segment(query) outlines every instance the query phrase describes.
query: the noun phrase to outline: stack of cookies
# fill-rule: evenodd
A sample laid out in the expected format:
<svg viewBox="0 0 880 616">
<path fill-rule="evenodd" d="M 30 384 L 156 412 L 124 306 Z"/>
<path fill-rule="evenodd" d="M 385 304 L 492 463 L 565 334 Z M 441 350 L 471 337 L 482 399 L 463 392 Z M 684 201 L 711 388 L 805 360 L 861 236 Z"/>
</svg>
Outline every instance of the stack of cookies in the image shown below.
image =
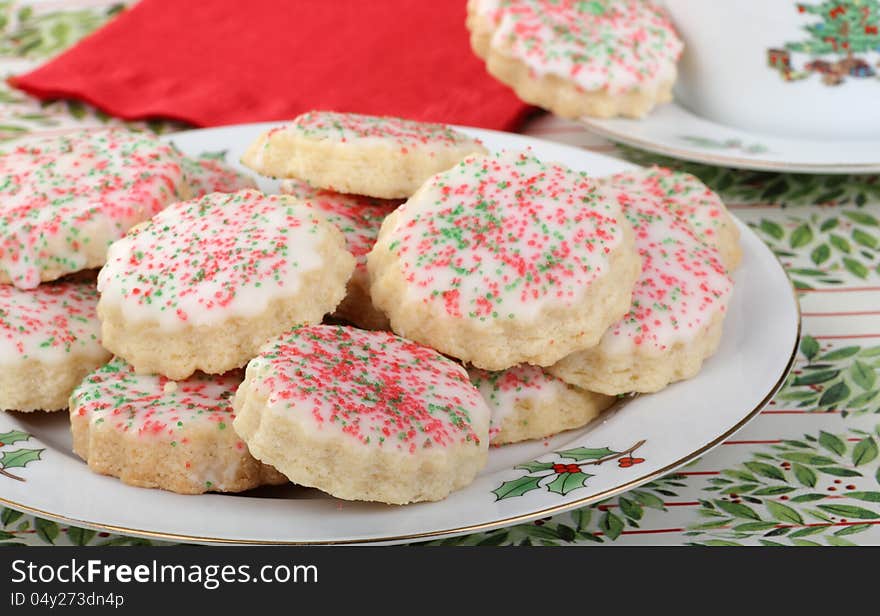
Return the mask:
<svg viewBox="0 0 880 616">
<path fill-rule="evenodd" d="M 0 326 L 3 369 L 0 373 L 0 408 L 22 412 L 67 410 L 74 390 L 72 425 L 75 449 L 96 471 L 118 475 L 134 485 L 158 486 L 183 492 L 200 492 L 218 485 L 220 489 L 245 489 L 258 483 L 211 474 L 219 451 L 235 452 L 244 469 L 238 475 L 261 475 L 276 482 L 287 480 L 247 455 L 246 448 L 230 429 L 222 444 L 196 452 L 187 444 L 205 439 L 193 429 L 193 424 L 215 427 L 231 419 L 230 397 L 238 383 L 226 377 L 211 380 L 203 375 L 195 384 L 173 383 L 162 377 L 135 376 L 130 366 L 103 345 L 94 268 L 105 264 L 109 247 L 133 227 L 143 224 L 172 203 L 218 190 L 235 190 L 256 186 L 253 180 L 212 159 L 194 160 L 182 156 L 173 146 L 148 135 L 120 130 L 102 130 L 28 142 L 0 157 L 0 173 L 6 180 L 0 188 Z M 159 430 L 165 413 L 175 416 L 175 429 Z"/>
<path fill-rule="evenodd" d="M 100 345 L 96 306 L 98 298 L 93 275 L 76 273 L 102 266 L 108 245 L 132 227 L 189 193 L 180 155 L 170 146 L 149 136 L 119 131 L 74 134 L 20 145 L 0 158 L 0 244 L 0 331 L 2 335 L 2 369 L 0 373 L 0 408 L 24 411 L 64 409 L 71 391 L 87 373 L 106 362 L 111 355 Z"/>
<path fill-rule="evenodd" d="M 586 424 L 623 394 L 654 391 L 696 374 L 718 345 L 732 283 L 728 274 L 739 262 L 738 230 L 718 197 L 692 176 L 654 168 L 597 180 L 527 152 L 492 152 L 445 127 L 351 114 L 311 112 L 256 139 L 242 161 L 260 174 L 284 179 L 281 190 L 323 214 L 341 229 L 358 261 L 338 317 L 361 328 L 387 330 L 381 334 L 352 328 L 298 330 L 268 346 L 248 365 L 246 379 L 234 401 L 238 416 L 233 425 L 255 455 L 296 481 L 344 498 L 398 502 L 439 498 L 463 481 L 443 472 L 452 456 L 464 470 L 467 447 L 450 449 L 450 433 L 460 445 L 496 445 L 543 437 Z M 427 408 L 444 409 L 439 417 L 414 402 L 436 391 L 439 381 L 417 387 L 414 361 L 395 349 L 400 345 L 456 360 L 467 369 L 472 387 L 455 386 L 455 394 L 465 405 L 432 400 Z M 424 476 L 425 452 L 438 457 Z M 424 492 L 400 484 L 416 477 Z M 427 426 L 442 417 L 442 435 Z M 456 407 L 466 415 L 447 422 Z M 480 432 L 487 406 L 488 432 Z M 483 403 L 472 401 L 476 390 Z"/>
<path fill-rule="evenodd" d="M 597 180 L 526 151 L 488 152 L 480 142 L 446 126 L 354 114 L 312 111 L 258 137 L 242 158 L 258 174 L 283 179 L 281 195 L 263 195 L 250 180 L 213 161 L 188 161 L 168 146 L 140 136 L 113 134 L 112 139 L 149 142 L 154 149 L 128 162 L 121 145 L 102 158 L 88 147 L 111 136 L 79 135 L 71 142 L 78 153 L 59 166 L 39 162 L 39 152 L 22 151 L 14 178 L 33 178 L 27 191 L 41 195 L 33 210 L 87 204 L 41 228 L 27 252 L 8 221 L 0 263 L 11 280 L 32 281 L 104 265 L 94 278 L 41 286 L 25 294 L 47 289 L 64 316 L 38 321 L 19 298 L 1 313 L 22 320 L 3 324 L 8 355 L 31 373 L 23 390 L 47 402 L 16 399 L 13 376 L 0 404 L 10 410 L 69 408 L 75 450 L 95 471 L 119 477 L 126 483 L 187 493 L 241 490 L 290 481 L 342 498 L 399 504 L 440 499 L 471 482 L 486 464 L 489 446 L 543 437 L 586 424 L 623 394 L 654 391 L 696 374 L 718 345 L 739 253 L 737 229 L 717 196 L 691 176 L 654 167 Z M 26 298 L 44 312 L 50 300 Z M 75 284 L 79 295 L 53 289 Z M 50 364 L 64 377 L 46 375 Z"/>
<path fill-rule="evenodd" d="M 374 299 L 367 258 L 382 227 L 428 179 L 485 150 L 479 142 L 445 126 L 392 118 L 312 111 L 295 119 L 290 125 L 262 134 L 244 155 L 243 162 L 261 174 L 285 179 L 281 191 L 340 228 L 357 263 L 334 316 L 359 327 L 337 326 L 301 327 L 269 342 L 247 367 L 245 380 L 233 401 L 237 415 L 234 425 L 254 456 L 274 466 L 297 484 L 317 487 L 339 498 L 399 503 L 440 499 L 473 481 L 488 459 L 490 410 L 461 364 L 389 327 L 388 315 Z"/>
</svg>

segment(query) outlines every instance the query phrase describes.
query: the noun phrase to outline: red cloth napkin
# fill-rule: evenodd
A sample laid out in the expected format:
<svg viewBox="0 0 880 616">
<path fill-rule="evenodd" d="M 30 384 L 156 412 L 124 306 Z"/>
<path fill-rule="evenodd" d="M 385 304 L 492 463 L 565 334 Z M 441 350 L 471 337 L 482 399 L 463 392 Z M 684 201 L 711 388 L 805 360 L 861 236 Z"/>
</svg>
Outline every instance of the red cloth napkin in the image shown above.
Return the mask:
<svg viewBox="0 0 880 616">
<path fill-rule="evenodd" d="M 363 112 L 500 129 L 513 129 L 530 110 L 507 87 L 494 80 L 470 48 L 465 24 L 465 0 L 214 0 L 191 2 L 176 0 L 144 0 L 60 56 L 33 71 L 10 80 L 13 85 L 42 99 L 78 98 L 126 120 L 161 116 L 203 126 L 286 119 L 311 109 Z"/>
</svg>

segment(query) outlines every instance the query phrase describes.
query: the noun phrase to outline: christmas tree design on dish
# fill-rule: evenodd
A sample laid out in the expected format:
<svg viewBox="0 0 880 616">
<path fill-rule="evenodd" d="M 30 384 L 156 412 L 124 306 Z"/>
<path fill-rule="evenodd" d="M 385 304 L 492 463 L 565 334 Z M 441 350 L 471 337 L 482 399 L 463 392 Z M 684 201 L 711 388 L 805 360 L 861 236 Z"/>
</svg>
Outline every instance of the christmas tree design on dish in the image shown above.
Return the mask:
<svg viewBox="0 0 880 616">
<path fill-rule="evenodd" d="M 814 73 L 819 74 L 824 84 L 834 86 L 844 83 L 847 77 L 860 79 L 876 77 L 880 47 L 880 0 L 828 0 L 815 4 L 797 3 L 798 13 L 819 17 L 820 21 L 806 25 L 802 28 L 810 35 L 806 40 L 785 43 L 783 47 L 767 49 L 768 66 L 777 70 L 786 81 L 795 81 L 808 78 Z M 810 59 L 799 69 L 794 66 L 792 53 L 809 55 Z"/>
</svg>

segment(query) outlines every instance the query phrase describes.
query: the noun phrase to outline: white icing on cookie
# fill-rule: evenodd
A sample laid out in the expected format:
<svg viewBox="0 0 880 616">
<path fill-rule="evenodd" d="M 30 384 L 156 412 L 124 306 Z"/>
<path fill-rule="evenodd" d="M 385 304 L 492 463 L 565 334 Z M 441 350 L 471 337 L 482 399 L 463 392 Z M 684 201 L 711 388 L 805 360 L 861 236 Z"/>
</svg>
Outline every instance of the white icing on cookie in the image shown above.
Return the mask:
<svg viewBox="0 0 880 616">
<path fill-rule="evenodd" d="M 630 311 L 603 335 L 598 349 L 608 355 L 621 355 L 637 351 L 649 355 L 663 353 L 678 342 L 686 344 L 703 331 L 716 313 L 725 311 L 733 286 L 716 250 L 700 241 L 686 223 L 653 198 L 635 193 L 617 192 L 617 197 L 627 218 L 635 231 L 636 245 L 642 261 L 642 272 L 635 286 Z"/>
<path fill-rule="evenodd" d="M 325 219 L 336 226 L 345 236 L 348 250 L 356 259 L 355 275 L 367 279 L 366 266 L 366 256 L 374 245 L 383 221 L 402 201 L 343 194 L 312 187 L 306 183 L 298 180 L 284 180 L 281 185 L 281 192 L 302 201 L 322 214 Z"/>
<path fill-rule="evenodd" d="M 322 267 L 324 259 L 318 249 L 328 229 L 327 223 L 310 209 L 299 207 L 296 200 L 286 196 L 267 196 L 255 191 L 246 190 L 231 194 L 213 193 L 201 198 L 173 205 L 111 246 L 106 265 L 99 274 L 98 283 L 102 303 L 118 306 L 129 322 L 156 321 L 163 327 L 171 329 L 192 325 L 216 324 L 232 317 L 252 317 L 263 313 L 273 299 L 295 295 L 301 291 L 301 279 L 304 274 Z"/>
<path fill-rule="evenodd" d="M 738 246 L 739 232 L 720 197 L 693 175 L 655 166 L 621 173 L 598 179 L 601 189 L 617 201 L 619 194 L 652 198 L 686 221 L 697 236 L 705 243 L 719 250 L 724 263 L 730 270 L 738 264 L 740 253 Z"/>
<path fill-rule="evenodd" d="M 75 416 L 85 418 L 91 428 L 110 429 L 124 437 L 129 446 L 136 447 L 140 444 L 149 455 L 161 455 L 155 447 L 167 447 L 169 454 L 174 450 L 221 448 L 223 455 L 209 456 L 198 455 L 198 463 L 183 461 L 175 471 L 185 476 L 189 484 L 203 486 L 207 490 L 222 490 L 237 479 L 240 465 L 251 458 L 245 443 L 235 434 L 232 426 L 234 416 L 231 400 L 243 378 L 240 370 L 221 375 L 208 375 L 197 373 L 186 380 L 175 382 L 161 376 L 135 374 L 131 366 L 117 358 L 86 377 L 71 396 L 71 411 Z"/>
<path fill-rule="evenodd" d="M 419 122 L 393 117 L 322 111 L 312 111 L 299 116 L 289 125 L 270 131 L 265 141 L 269 142 L 273 133 L 279 131 L 286 131 L 298 137 L 317 141 L 351 145 L 373 146 L 384 145 L 403 154 L 419 149 L 429 151 L 452 150 L 464 150 L 468 152 L 481 149 L 480 141 L 470 137 L 443 124 Z"/>
<path fill-rule="evenodd" d="M 642 0 L 561 0 L 550 2 L 543 0 L 476 0 L 475 13 L 488 20 L 493 28 L 491 46 L 501 53 L 521 61 L 537 76 L 554 75 L 572 82 L 585 91 L 606 89 L 613 94 L 620 94 L 639 89 L 652 89 L 675 78 L 675 66 L 683 47 L 667 15 L 653 3 Z"/>
<path fill-rule="evenodd" d="M 569 386 L 561 380 L 547 373 L 539 367 L 526 364 L 522 364 L 503 371 L 493 372 L 472 368 L 468 370 L 470 378 L 488 404 L 491 412 L 490 440 L 500 431 L 505 420 L 517 411 L 517 405 L 526 402 L 531 402 L 531 407 L 538 407 L 562 396 L 567 390 Z"/>
<path fill-rule="evenodd" d="M 560 165 L 542 162 L 527 152 L 503 152 L 485 156 L 471 156 L 447 171 L 433 176 L 411 199 L 397 210 L 396 224 L 381 241 L 398 259 L 410 299 L 434 305 L 439 313 L 483 323 L 512 319 L 531 320 L 547 307 L 569 307 L 577 305 L 593 281 L 609 272 L 609 253 L 620 245 L 625 237 L 619 221 L 621 213 L 617 204 L 600 197 L 591 178 Z"/>
<path fill-rule="evenodd" d="M 88 263 L 87 252 L 102 254 L 106 246 L 124 235 L 131 226 L 149 218 L 182 195 L 183 179 L 179 154 L 172 147 L 148 135 L 117 130 L 83 132 L 25 143 L 0 156 L 0 269 L 19 288 L 35 288 L 49 272 L 55 277 L 95 266 Z"/>
<path fill-rule="evenodd" d="M 181 161 L 187 183 L 190 189 L 190 198 L 197 198 L 213 192 L 231 193 L 246 189 L 256 189 L 257 185 L 255 180 L 248 175 L 240 172 L 219 160 L 211 158 L 200 158 L 196 159 L 185 157 Z"/>
<path fill-rule="evenodd" d="M 42 285 L 32 290 L 21 290 L 9 285 L 0 285 L 0 365 L 10 366 L 26 360 L 32 360 L 50 364 L 68 361 L 74 356 L 99 359 L 109 355 L 100 345 L 100 324 L 96 312 L 98 296 L 94 284 L 81 282 L 61 282 Z"/>
<path fill-rule="evenodd" d="M 170 445 L 186 438 L 187 431 L 197 427 L 207 427 L 218 431 L 231 430 L 232 412 L 231 399 L 242 380 L 241 371 L 233 371 L 224 375 L 206 375 L 200 372 L 183 381 L 173 381 L 162 376 L 134 374 L 133 368 L 118 357 L 88 376 L 73 394 L 73 405 L 80 416 L 89 416 L 92 423 L 107 423 L 117 430 L 145 439 L 168 439 Z"/>
<path fill-rule="evenodd" d="M 283 416 L 289 414 L 306 433 L 342 436 L 365 447 L 415 454 L 426 450 L 471 443 L 476 447 L 487 437 L 489 410 L 463 368 L 432 349 L 385 332 L 370 332 L 342 326 L 303 326 L 269 342 L 248 366 L 247 375 L 252 387 L 267 397 L 268 412 Z"/>
</svg>

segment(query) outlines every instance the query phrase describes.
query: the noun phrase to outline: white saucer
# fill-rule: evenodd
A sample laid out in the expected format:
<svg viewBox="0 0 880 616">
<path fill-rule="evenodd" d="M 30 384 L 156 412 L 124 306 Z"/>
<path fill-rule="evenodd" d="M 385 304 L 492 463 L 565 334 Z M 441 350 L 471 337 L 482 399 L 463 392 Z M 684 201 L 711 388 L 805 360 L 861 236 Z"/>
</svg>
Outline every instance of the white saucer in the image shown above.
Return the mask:
<svg viewBox="0 0 880 616">
<path fill-rule="evenodd" d="M 811 139 L 795 139 L 746 131 L 707 120 L 691 112 L 676 101 L 658 107 L 642 120 L 582 118 L 583 124 L 592 131 L 611 140 L 676 158 L 715 165 L 756 170 L 816 173 L 880 173 L 880 140 L 834 141 Z"/>
</svg>

